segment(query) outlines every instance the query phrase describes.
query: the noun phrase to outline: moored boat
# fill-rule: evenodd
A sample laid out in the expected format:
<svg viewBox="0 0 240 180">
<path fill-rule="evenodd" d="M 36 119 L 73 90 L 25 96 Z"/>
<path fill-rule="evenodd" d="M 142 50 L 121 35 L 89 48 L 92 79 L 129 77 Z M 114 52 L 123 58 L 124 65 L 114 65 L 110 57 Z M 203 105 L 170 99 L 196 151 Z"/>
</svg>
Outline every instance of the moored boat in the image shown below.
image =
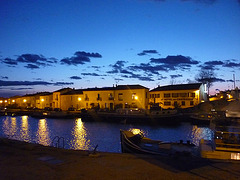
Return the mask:
<svg viewBox="0 0 240 180">
<path fill-rule="evenodd" d="M 194 154 L 196 150 L 196 146 L 188 141 L 185 144 L 183 141 L 177 142 L 165 142 L 158 140 L 154 140 L 144 137 L 143 134 L 134 134 L 133 132 L 125 130 L 120 130 L 121 146 L 123 154 L 124 153 L 144 154 L 153 155 L 169 156 L 174 155 L 194 155 Z"/>
<path fill-rule="evenodd" d="M 201 157 L 211 159 L 233 160 L 240 160 L 240 132 L 219 131 L 218 130 L 217 132 L 216 130 L 215 135 L 213 140 L 207 140 L 201 139 L 200 144 L 200 149 Z"/>
</svg>

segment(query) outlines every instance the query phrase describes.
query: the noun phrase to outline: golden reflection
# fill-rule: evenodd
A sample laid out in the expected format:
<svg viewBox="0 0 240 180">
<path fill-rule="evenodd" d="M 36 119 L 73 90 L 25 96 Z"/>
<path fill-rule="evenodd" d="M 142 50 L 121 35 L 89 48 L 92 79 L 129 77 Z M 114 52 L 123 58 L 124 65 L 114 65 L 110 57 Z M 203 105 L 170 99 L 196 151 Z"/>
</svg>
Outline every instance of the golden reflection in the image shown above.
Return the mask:
<svg viewBox="0 0 240 180">
<path fill-rule="evenodd" d="M 28 121 L 28 116 L 22 116 L 21 124 L 20 135 L 20 136 L 23 141 L 29 142 L 30 140 L 29 132 Z"/>
<path fill-rule="evenodd" d="M 76 119 L 74 127 L 72 133 L 73 137 L 71 141 L 71 148 L 75 149 L 88 150 L 89 150 L 90 146 L 90 140 L 87 139 L 87 134 L 84 124 L 81 119 L 82 118 L 77 118 L 79 119 Z"/>
<path fill-rule="evenodd" d="M 15 117 L 6 117 L 3 123 L 3 131 L 5 135 L 9 136 L 9 138 L 13 137 L 15 134 L 17 130 L 16 119 Z"/>
<path fill-rule="evenodd" d="M 47 124 L 46 119 L 40 119 L 38 123 L 37 139 L 37 143 L 47 146 L 49 146 L 51 143 L 49 136 L 49 132 Z"/>
</svg>

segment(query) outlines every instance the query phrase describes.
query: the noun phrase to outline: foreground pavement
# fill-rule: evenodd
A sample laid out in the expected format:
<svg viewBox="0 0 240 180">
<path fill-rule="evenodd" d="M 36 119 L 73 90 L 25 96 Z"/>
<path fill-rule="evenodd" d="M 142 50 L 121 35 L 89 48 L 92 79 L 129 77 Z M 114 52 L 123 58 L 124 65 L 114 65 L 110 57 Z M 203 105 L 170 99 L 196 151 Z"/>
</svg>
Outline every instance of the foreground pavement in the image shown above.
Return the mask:
<svg viewBox="0 0 240 180">
<path fill-rule="evenodd" d="M 21 179 L 61 179 L 86 179 L 90 180 L 95 179 L 114 179 L 116 180 L 135 179 L 139 180 L 162 179 L 240 179 L 240 162 L 236 161 L 212 161 L 199 158 L 187 157 L 162 157 L 126 154 L 97 152 L 96 154 L 86 151 L 80 151 L 52 148 L 54 147 L 49 147 L 6 139 L 0 139 L 0 179 L 8 180 Z"/>
</svg>

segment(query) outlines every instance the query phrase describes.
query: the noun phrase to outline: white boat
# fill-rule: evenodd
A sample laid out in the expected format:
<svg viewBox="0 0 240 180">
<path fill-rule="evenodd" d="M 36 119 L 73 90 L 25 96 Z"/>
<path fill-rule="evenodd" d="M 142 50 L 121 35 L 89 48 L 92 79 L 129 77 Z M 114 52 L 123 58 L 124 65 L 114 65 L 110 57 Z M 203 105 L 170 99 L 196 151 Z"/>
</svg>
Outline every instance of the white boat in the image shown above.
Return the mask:
<svg viewBox="0 0 240 180">
<path fill-rule="evenodd" d="M 211 159 L 233 160 L 240 160 L 240 132 L 232 132 L 220 131 L 216 131 L 215 134 L 214 140 L 207 140 L 201 139 L 200 144 L 200 149 L 201 157 Z"/>
</svg>

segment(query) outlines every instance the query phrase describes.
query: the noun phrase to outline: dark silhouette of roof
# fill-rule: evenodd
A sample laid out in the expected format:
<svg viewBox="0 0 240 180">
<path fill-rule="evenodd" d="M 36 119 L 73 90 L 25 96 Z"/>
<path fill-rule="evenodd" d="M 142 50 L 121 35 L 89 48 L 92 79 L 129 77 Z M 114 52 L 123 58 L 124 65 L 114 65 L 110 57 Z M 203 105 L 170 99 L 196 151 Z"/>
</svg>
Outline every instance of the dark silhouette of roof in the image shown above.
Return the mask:
<svg viewBox="0 0 240 180">
<path fill-rule="evenodd" d="M 75 90 L 69 91 L 68 92 L 61 94 L 64 95 L 70 95 L 79 94 L 83 94 L 83 90 L 81 89 L 76 89 L 78 90 L 73 89 Z"/>
<path fill-rule="evenodd" d="M 145 87 L 140 85 L 118 85 L 115 87 L 110 87 L 96 88 L 92 88 L 82 89 L 82 91 L 100 91 L 115 90 L 121 90 L 136 89 L 149 89 Z"/>
<path fill-rule="evenodd" d="M 158 91 L 162 91 L 177 90 L 195 90 L 199 89 L 202 84 L 203 83 L 193 83 L 191 84 L 187 84 L 171 85 L 158 87 L 150 91 L 151 92 Z"/>
<path fill-rule="evenodd" d="M 150 89 L 145 87 L 144 86 L 138 85 L 118 85 L 114 88 L 117 90 L 121 90 L 132 89 Z"/>
</svg>

